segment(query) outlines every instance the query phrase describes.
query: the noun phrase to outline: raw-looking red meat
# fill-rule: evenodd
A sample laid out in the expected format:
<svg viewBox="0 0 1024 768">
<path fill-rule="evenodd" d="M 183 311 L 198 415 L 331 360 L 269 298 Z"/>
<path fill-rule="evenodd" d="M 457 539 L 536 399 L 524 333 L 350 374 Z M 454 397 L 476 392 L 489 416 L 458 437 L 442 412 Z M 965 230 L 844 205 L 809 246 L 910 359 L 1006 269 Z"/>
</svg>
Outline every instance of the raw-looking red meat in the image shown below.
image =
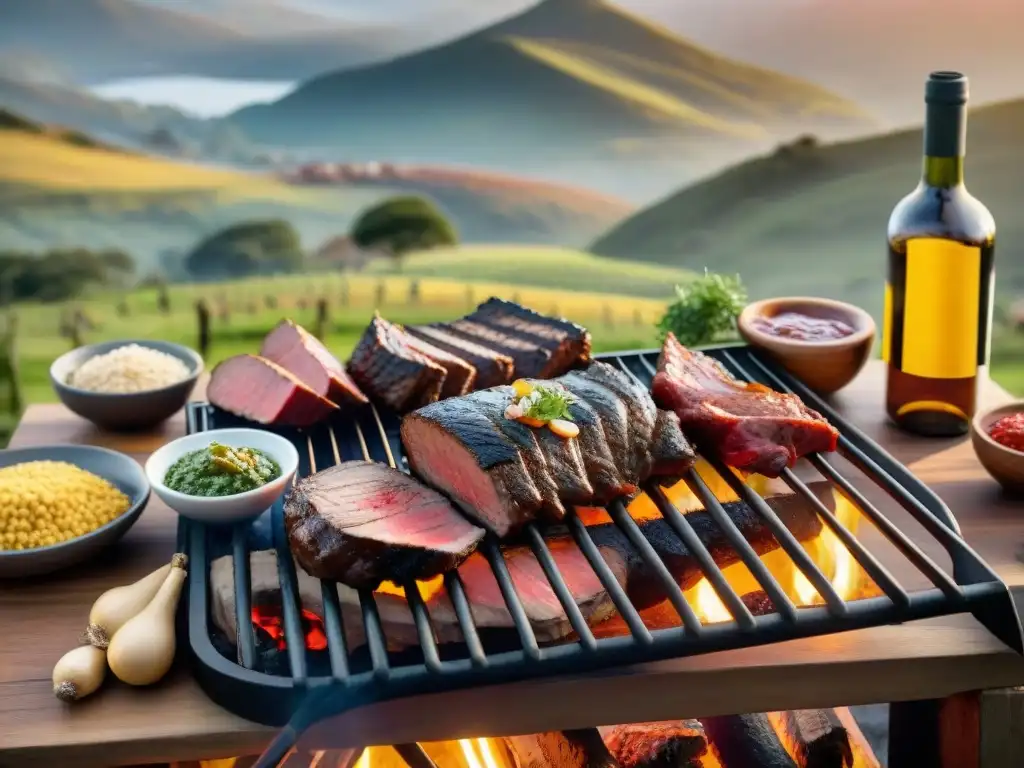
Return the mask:
<svg viewBox="0 0 1024 768">
<path fill-rule="evenodd" d="M 275 363 L 259 356 L 243 354 L 228 358 L 213 368 L 206 394 L 210 403 L 231 413 L 264 424 L 303 427 L 314 424 L 336 411 L 337 406 L 308 387 L 293 374 Z"/>
<path fill-rule="evenodd" d="M 292 373 L 318 394 L 340 405 L 351 403 L 365 404 L 369 401 L 346 371 L 344 367 L 318 339 L 291 320 L 285 319 L 266 336 L 261 347 L 260 355 L 276 363 Z"/>
<path fill-rule="evenodd" d="M 792 467 L 800 457 L 809 453 L 836 450 L 839 433 L 821 414 L 809 408 L 796 396 L 777 392 L 760 384 L 739 382 L 726 372 L 718 362 L 703 353 L 687 349 L 670 333 L 665 340 L 652 386 L 653 397 L 660 407 L 672 410 L 678 415 L 684 432 L 704 453 L 715 456 L 734 468 L 775 478 L 787 467 Z"/>
</svg>

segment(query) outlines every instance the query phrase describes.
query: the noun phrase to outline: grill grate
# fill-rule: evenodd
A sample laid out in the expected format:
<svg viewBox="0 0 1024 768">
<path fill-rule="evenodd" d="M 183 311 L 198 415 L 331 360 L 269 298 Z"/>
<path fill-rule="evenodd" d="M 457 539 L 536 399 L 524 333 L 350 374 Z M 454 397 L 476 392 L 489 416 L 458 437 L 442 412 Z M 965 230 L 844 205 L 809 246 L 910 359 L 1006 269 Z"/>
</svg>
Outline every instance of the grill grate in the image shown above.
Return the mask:
<svg viewBox="0 0 1024 768">
<path fill-rule="evenodd" d="M 682 626 L 650 630 L 600 554 L 585 524 L 574 513 L 567 516 L 568 530 L 609 595 L 630 634 L 597 639 L 572 597 L 541 530 L 531 523 L 524 535 L 577 635 L 569 641 L 545 647 L 538 643 L 496 540 L 489 535 L 480 549 L 490 564 L 514 624 L 516 647 L 492 649 L 481 640 L 459 574 L 451 571 L 442 580 L 464 636 L 464 644 L 436 644 L 427 607 L 416 583 L 404 585 L 419 642 L 417 650 L 390 654 L 374 592 L 359 591 L 366 648 L 346 648 L 343 616 L 335 584 L 321 584 L 326 652 L 306 652 L 296 574 L 284 532 L 281 502 L 258 520 L 226 531 L 181 519 L 181 535 L 191 559 L 188 614 L 189 641 L 201 685 L 216 702 L 252 720 L 275 726 L 292 720 L 273 748 L 280 757 L 299 733 L 314 722 L 378 700 L 599 669 L 968 611 L 1001 640 L 1022 653 L 1021 627 L 1007 588 L 960 536 L 956 522 L 940 499 L 877 445 L 796 380 L 745 347 L 723 347 L 709 351 L 739 378 L 797 394 L 840 429 L 839 453 L 907 511 L 947 553 L 953 566 L 951 577 L 835 467 L 833 457 L 811 456 L 810 463 L 830 484 L 847 496 L 932 587 L 909 592 L 793 471 L 784 472 L 781 480 L 806 500 L 880 590 L 880 596 L 846 601 L 769 505 L 729 469 L 713 461 L 709 463 L 761 518 L 787 555 L 823 599 L 823 605 L 797 607 L 742 534 L 701 476 L 692 469 L 684 479 L 776 608 L 773 614 L 753 616 L 686 518 L 657 486 L 646 491 L 664 519 L 692 554 L 711 587 L 735 620 L 703 625 L 673 577 L 620 501 L 606 510 L 659 580 Z M 371 408 L 306 431 L 274 429 L 300 446 L 300 477 L 346 459 L 378 460 L 405 469 L 396 415 Z M 271 674 L 259 668 L 251 615 L 249 551 L 276 548 L 290 674 Z M 233 554 L 238 662 L 225 658 L 213 645 L 209 601 L 209 568 L 214 557 Z M 191 404 L 187 413 L 190 433 L 246 423 L 205 404 Z M 657 351 L 600 356 L 648 385 L 654 372 Z"/>
</svg>

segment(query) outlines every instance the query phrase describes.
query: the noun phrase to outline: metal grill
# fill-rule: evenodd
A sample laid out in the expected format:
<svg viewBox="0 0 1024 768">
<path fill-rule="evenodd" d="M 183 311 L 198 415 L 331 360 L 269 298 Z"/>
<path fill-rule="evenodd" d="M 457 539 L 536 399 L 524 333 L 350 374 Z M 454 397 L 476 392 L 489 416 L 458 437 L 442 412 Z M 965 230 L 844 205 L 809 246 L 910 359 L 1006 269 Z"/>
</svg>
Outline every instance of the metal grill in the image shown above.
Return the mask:
<svg viewBox="0 0 1024 768">
<path fill-rule="evenodd" d="M 508 644 L 496 650 L 482 641 L 458 572 L 447 573 L 443 581 L 466 642 L 438 645 L 428 610 L 417 583 L 404 584 L 420 647 L 391 654 L 373 591 L 359 592 L 366 648 L 347 649 L 336 585 L 322 582 L 326 652 L 306 651 L 295 568 L 285 536 L 281 501 L 259 520 L 224 531 L 181 519 L 181 537 L 191 559 L 187 632 L 200 683 L 216 702 L 250 719 L 275 726 L 290 722 L 268 754 L 280 757 L 303 730 L 315 722 L 376 701 L 613 667 L 969 611 L 1000 640 L 1023 653 L 1020 622 L 1005 584 L 959 536 L 957 524 L 944 503 L 905 468 L 800 383 L 746 347 L 722 347 L 709 351 L 737 377 L 798 395 L 840 430 L 839 454 L 905 509 L 946 552 L 953 567 L 950 575 L 838 469 L 835 457 L 815 455 L 808 460 L 823 478 L 844 494 L 931 586 L 908 591 L 792 470 L 780 478 L 794 493 L 803 496 L 880 591 L 878 596 L 846 601 L 768 503 L 726 466 L 709 462 L 740 498 L 760 516 L 783 550 L 822 598 L 823 605 L 797 606 L 755 552 L 701 476 L 692 469 L 684 479 L 774 605 L 775 613 L 753 616 L 688 521 L 657 486 L 645 489 L 661 514 L 698 563 L 707 581 L 735 620 L 705 625 L 622 502 L 612 503 L 606 511 L 658 579 L 681 622 L 678 627 L 650 630 L 599 552 L 586 526 L 571 512 L 567 519 L 569 533 L 595 572 L 629 631 L 625 636 L 595 638 L 554 560 L 542 529 L 531 524 L 524 534 L 576 634 L 571 640 L 556 645 L 540 645 L 512 581 L 498 541 L 490 535 L 480 547 L 494 573 L 515 627 Z M 300 477 L 346 459 L 377 460 L 405 469 L 397 416 L 369 407 L 363 412 L 303 431 L 276 428 L 300 447 Z M 276 548 L 289 674 L 274 674 L 258 669 L 251 619 L 249 551 Z M 231 553 L 234 562 L 237 663 L 218 652 L 213 645 L 209 601 L 209 567 L 215 557 Z M 657 351 L 600 356 L 648 386 L 653 375 Z M 192 404 L 188 412 L 189 432 L 246 424 L 205 404 Z"/>
</svg>

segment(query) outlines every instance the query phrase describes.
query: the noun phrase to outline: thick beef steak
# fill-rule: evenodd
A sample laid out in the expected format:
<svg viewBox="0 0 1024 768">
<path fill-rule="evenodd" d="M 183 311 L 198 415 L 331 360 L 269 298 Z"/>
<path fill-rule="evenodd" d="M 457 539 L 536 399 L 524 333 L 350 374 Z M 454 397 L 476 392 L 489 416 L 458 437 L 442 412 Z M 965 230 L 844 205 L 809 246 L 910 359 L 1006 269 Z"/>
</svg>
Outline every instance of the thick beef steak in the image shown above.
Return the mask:
<svg viewBox="0 0 1024 768">
<path fill-rule="evenodd" d="M 253 355 L 237 355 L 221 362 L 212 371 L 206 394 L 210 403 L 231 413 L 263 424 L 301 427 L 313 425 L 337 410 L 337 406 L 311 389 L 293 374 L 272 361 Z"/>
</svg>

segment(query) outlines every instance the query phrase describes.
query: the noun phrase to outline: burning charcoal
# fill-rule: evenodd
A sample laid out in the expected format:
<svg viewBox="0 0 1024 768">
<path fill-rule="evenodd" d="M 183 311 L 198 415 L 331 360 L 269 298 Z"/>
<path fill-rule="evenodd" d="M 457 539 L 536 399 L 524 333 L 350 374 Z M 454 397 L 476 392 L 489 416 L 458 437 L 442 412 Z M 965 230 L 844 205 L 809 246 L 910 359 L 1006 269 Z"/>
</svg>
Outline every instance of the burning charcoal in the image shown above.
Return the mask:
<svg viewBox="0 0 1024 768">
<path fill-rule="evenodd" d="M 700 719 L 715 754 L 723 768 L 799 768 L 787 752 L 765 714 L 749 714 L 745 715 L 726 716 Z"/>
<path fill-rule="evenodd" d="M 768 718 L 787 749 L 801 768 L 853 768 L 854 756 L 849 733 L 839 719 L 837 712 L 831 709 L 818 709 L 769 713 Z"/>
<path fill-rule="evenodd" d="M 755 616 L 761 616 L 773 613 L 775 612 L 775 608 L 769 596 L 762 590 L 747 593 L 741 596 L 741 600 L 750 612 Z"/>
<path fill-rule="evenodd" d="M 512 757 L 515 768 L 618 768 L 614 759 L 608 751 L 596 729 L 582 729 L 573 731 L 558 731 L 526 736 L 506 737 L 505 742 Z"/>
<path fill-rule="evenodd" d="M 708 752 L 708 742 L 703 728 L 698 720 L 678 720 L 603 727 L 598 729 L 604 743 L 622 768 L 669 768 L 686 765 Z"/>
</svg>

